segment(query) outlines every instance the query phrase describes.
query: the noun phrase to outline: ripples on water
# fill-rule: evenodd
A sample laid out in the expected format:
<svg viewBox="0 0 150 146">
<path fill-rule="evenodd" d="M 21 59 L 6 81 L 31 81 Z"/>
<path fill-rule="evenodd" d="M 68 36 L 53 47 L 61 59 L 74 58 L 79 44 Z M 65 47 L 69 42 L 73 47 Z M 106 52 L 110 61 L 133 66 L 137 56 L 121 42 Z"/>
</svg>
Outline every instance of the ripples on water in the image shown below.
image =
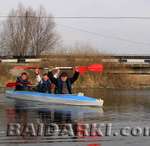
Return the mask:
<svg viewBox="0 0 150 146">
<path fill-rule="evenodd" d="M 6 137 L 6 129 L 7 123 L 12 122 L 19 122 L 23 123 L 30 122 L 38 123 L 42 122 L 49 123 L 56 123 L 60 124 L 65 123 L 70 123 L 74 124 L 79 122 L 80 123 L 112 123 L 113 127 L 112 126 L 113 130 L 117 130 L 122 127 L 129 126 L 133 127 L 138 126 L 144 127 L 145 126 L 150 126 L 150 90 L 104 90 L 86 90 L 85 93 L 90 96 L 95 97 L 102 97 L 105 102 L 103 109 L 97 108 L 91 108 L 75 106 L 45 105 L 45 104 L 32 102 L 11 100 L 6 98 L 4 93 L 1 93 L 0 97 L 0 141 L 0 145 L 6 146 L 11 145 L 17 146 L 24 144 L 28 146 L 35 146 L 33 145 L 39 146 L 43 145 L 44 146 L 50 145 L 55 146 L 120 146 L 125 145 L 130 146 L 128 145 L 137 146 L 149 146 L 150 144 L 149 137 L 123 137 L 119 136 L 115 137 L 114 136 L 93 138 L 94 137 L 82 138 L 78 138 L 74 137 L 70 138 L 62 137 L 34 137 L 30 138 L 20 137 Z"/>
</svg>

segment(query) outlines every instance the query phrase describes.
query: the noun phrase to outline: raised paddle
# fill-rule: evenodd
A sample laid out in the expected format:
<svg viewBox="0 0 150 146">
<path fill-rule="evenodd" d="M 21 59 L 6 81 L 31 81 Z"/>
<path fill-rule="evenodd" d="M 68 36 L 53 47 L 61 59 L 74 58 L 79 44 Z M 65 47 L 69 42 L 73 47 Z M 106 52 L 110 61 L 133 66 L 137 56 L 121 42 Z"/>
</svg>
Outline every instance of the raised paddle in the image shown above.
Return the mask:
<svg viewBox="0 0 150 146">
<path fill-rule="evenodd" d="M 20 70 L 25 70 L 38 69 L 36 68 L 41 69 L 49 70 L 49 68 L 41 68 L 40 66 L 40 68 L 37 66 L 16 66 L 14 67 L 13 68 L 13 69 Z"/>
<path fill-rule="evenodd" d="M 104 68 L 102 64 L 91 64 L 93 65 L 85 66 L 70 67 L 56 67 L 51 69 L 51 70 L 56 69 L 60 69 L 62 70 L 66 69 L 66 70 L 75 68 L 77 70 L 82 74 L 83 74 L 88 71 L 95 72 L 99 72 L 97 73 L 102 72 L 103 72 Z M 16 66 L 12 69 L 25 70 L 35 69 L 39 68 L 37 69 L 42 69 L 49 70 L 49 68 L 43 68 L 35 66 Z M 8 83 L 7 82 L 6 87 L 10 87 L 11 88 L 16 87 L 17 83 L 15 82 L 10 82 L 12 83 Z"/>
<path fill-rule="evenodd" d="M 65 70 L 74 69 L 72 68 L 78 69 L 79 72 L 82 73 L 89 71 L 94 72 L 103 72 L 104 67 L 103 66 L 102 64 L 93 64 L 88 66 L 84 66 L 70 67 L 56 67 L 49 69 L 51 68 L 44 68 L 36 66 L 16 66 L 12 69 L 25 70 L 38 69 L 49 70 L 50 69 L 51 70 L 56 69 Z"/>
<path fill-rule="evenodd" d="M 35 66 L 16 66 L 12 69 L 23 70 L 27 70 L 38 69 L 45 70 L 49 70 L 51 68 L 47 68 Z M 55 67 L 51 69 L 67 69 L 65 70 L 69 69 L 72 69 L 74 67 Z"/>
</svg>

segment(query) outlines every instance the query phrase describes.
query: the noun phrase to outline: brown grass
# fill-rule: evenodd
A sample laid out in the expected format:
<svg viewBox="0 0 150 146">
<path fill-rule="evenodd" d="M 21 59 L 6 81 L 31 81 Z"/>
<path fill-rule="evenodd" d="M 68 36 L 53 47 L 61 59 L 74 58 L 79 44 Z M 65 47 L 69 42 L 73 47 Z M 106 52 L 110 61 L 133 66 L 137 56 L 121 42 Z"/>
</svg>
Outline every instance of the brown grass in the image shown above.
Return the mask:
<svg viewBox="0 0 150 146">
<path fill-rule="evenodd" d="M 149 76 L 139 75 L 117 74 L 110 73 L 110 70 L 119 70 L 124 71 L 129 70 L 129 68 L 122 64 L 112 63 L 103 63 L 104 67 L 104 72 L 102 73 L 96 73 L 88 72 L 83 75 L 81 75 L 79 79 L 74 85 L 75 88 L 137 88 L 150 85 L 150 78 Z M 96 63 L 102 63 L 102 58 L 103 60 L 104 56 L 99 54 L 95 55 L 91 54 L 92 55 L 86 54 L 87 55 L 82 54 L 78 55 L 76 54 L 62 55 L 57 54 L 59 55 L 54 55 L 42 56 L 42 62 L 37 64 L 25 64 L 28 65 L 35 65 L 41 67 L 48 67 L 50 68 L 58 66 L 73 66 L 71 67 L 77 66 L 88 65 Z M 14 73 L 10 72 L 13 66 L 18 65 L 20 64 L 2 64 L 1 62 L 0 67 L 0 86 L 4 86 L 7 82 L 11 81 L 15 81 L 16 76 L 20 72 L 16 71 Z M 30 78 L 34 83 L 35 79 L 35 78 L 33 70 L 31 70 L 27 72 L 31 73 L 30 74 Z M 69 71 L 70 75 L 72 75 L 72 71 Z M 46 71 L 47 70 L 43 71 L 46 72 Z"/>
<path fill-rule="evenodd" d="M 128 70 L 128 69 L 125 65 L 121 64 L 111 63 L 102 63 L 102 59 L 104 59 L 104 56 L 102 55 L 96 54 L 98 55 L 90 54 L 92 55 L 86 54 L 87 55 L 81 54 L 80 55 L 74 54 L 70 54 L 68 55 L 54 55 L 44 56 L 44 58 L 41 64 L 43 67 L 43 65 L 48 66 L 77 66 L 88 65 L 92 64 L 99 63 L 104 65 L 104 72 L 102 73 L 94 73 L 90 72 L 86 73 L 85 74 L 80 76 L 79 80 L 75 83 L 75 87 L 80 88 L 78 87 L 82 87 L 87 88 L 87 87 L 94 88 L 123 88 L 130 87 L 133 83 L 132 78 L 128 78 L 130 77 L 127 75 L 118 74 L 114 74 L 110 73 L 110 70 Z"/>
<path fill-rule="evenodd" d="M 0 86 L 5 86 L 5 84 L 9 81 L 13 80 L 13 78 L 11 74 L 10 75 L 10 71 L 11 65 L 5 64 L 0 63 Z"/>
</svg>

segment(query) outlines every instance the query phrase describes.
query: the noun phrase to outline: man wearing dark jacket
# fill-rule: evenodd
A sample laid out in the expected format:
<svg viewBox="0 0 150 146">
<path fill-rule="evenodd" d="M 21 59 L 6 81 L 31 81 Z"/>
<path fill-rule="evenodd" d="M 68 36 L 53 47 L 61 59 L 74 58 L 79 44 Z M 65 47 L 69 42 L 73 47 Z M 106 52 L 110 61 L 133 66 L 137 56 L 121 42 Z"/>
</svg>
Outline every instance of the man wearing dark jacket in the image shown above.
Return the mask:
<svg viewBox="0 0 150 146">
<path fill-rule="evenodd" d="M 54 74 L 51 72 L 48 73 L 48 75 L 52 83 L 54 83 L 56 88 L 55 89 L 55 93 L 58 94 L 72 94 L 72 84 L 78 79 L 79 75 L 79 73 L 77 69 L 74 74 L 70 79 L 68 75 L 66 72 L 62 72 L 58 78 L 54 77 Z"/>
<path fill-rule="evenodd" d="M 26 72 L 24 72 L 20 75 L 22 76 L 17 77 L 16 84 L 16 89 L 15 90 L 19 91 L 23 91 L 30 90 L 30 84 L 31 84 L 28 79 L 28 76 Z"/>
<path fill-rule="evenodd" d="M 51 93 L 51 82 L 47 74 L 44 74 L 40 81 L 39 82 L 37 86 L 37 90 L 40 92 L 47 93 Z"/>
<path fill-rule="evenodd" d="M 41 77 L 39 69 L 37 69 L 35 70 L 37 85 L 37 90 L 38 92 L 49 93 L 53 93 L 51 91 L 52 83 L 49 78 L 47 73 L 43 74 L 43 76 Z"/>
</svg>

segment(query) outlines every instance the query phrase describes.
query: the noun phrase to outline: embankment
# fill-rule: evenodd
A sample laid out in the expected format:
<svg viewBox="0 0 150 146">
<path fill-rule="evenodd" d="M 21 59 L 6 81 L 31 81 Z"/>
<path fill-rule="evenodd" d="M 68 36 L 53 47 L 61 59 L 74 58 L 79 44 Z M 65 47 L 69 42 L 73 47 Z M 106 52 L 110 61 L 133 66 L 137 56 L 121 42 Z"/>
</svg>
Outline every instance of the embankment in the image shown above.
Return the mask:
<svg viewBox="0 0 150 146">
<path fill-rule="evenodd" d="M 74 85 L 75 88 L 141 88 L 145 87 L 150 86 L 150 76 L 146 75 L 124 74 L 115 74 L 110 71 L 115 70 L 119 70 L 123 71 L 132 70 L 123 65 L 124 64 L 111 63 L 107 62 L 107 63 L 102 62 L 103 58 L 103 56 L 97 55 L 69 55 L 55 55 L 49 56 L 51 55 L 47 56 L 42 56 L 42 61 L 39 63 L 33 64 L 16 64 L 12 63 L 6 64 L 0 64 L 0 86 L 3 86 L 7 83 L 5 82 L 14 81 L 16 77 L 17 74 L 18 76 L 18 71 L 13 71 L 11 70 L 13 66 L 20 65 L 33 65 L 45 67 L 50 67 L 50 68 L 58 66 L 80 66 L 98 63 L 100 63 L 104 64 L 104 72 L 102 73 L 96 73 L 88 72 L 80 76 L 78 80 Z M 31 76 L 30 75 L 30 79 L 34 82 L 34 74 L 33 70 L 31 70 L 27 72 L 29 72 Z M 70 75 L 72 74 L 70 71 Z"/>
</svg>

